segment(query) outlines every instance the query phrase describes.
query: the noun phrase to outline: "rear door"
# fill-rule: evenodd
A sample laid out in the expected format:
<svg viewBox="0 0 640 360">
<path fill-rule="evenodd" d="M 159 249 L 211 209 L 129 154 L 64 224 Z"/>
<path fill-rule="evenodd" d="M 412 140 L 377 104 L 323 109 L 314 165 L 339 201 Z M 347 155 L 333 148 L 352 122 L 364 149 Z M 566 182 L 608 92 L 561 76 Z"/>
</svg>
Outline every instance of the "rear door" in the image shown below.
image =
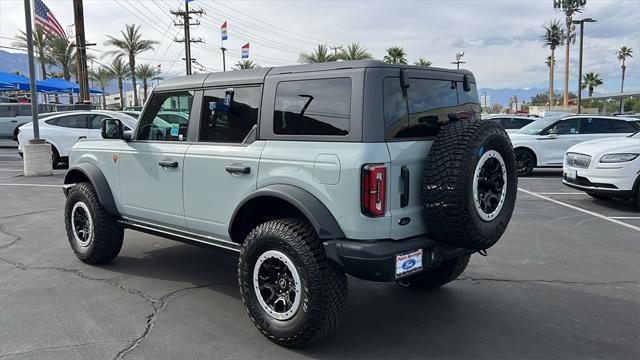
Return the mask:
<svg viewBox="0 0 640 360">
<path fill-rule="evenodd" d="M 89 113 L 79 112 L 74 112 L 62 116 L 56 117 L 50 120 L 44 121 L 51 126 L 42 127 L 40 130 L 40 135 L 55 146 L 61 157 L 62 156 L 68 156 L 68 152 L 78 139 L 86 137 L 88 133 L 88 129 Z"/>
<path fill-rule="evenodd" d="M 437 135 L 441 126 L 456 118 L 468 117 L 477 119 L 481 113 L 476 88 L 473 82 L 471 92 L 464 92 L 462 88 L 462 75 L 458 74 L 438 79 L 428 78 L 434 74 L 426 71 L 422 77 L 419 71 L 409 76 L 409 88 L 404 93 L 400 87 L 399 77 L 388 77 L 383 80 L 385 134 L 391 162 L 389 171 L 388 200 L 388 208 L 392 216 L 391 227 L 391 238 L 399 239 L 422 234 L 428 231 L 424 222 L 421 188 L 425 162 L 433 141 Z M 408 219 L 410 225 L 406 224 Z"/>
<path fill-rule="evenodd" d="M 242 87 L 210 89 L 204 90 L 201 109 L 198 139 L 186 152 L 184 162 L 184 202 L 186 226 L 191 230 L 223 240 L 229 240 L 228 227 L 235 207 L 249 194 L 255 190 L 257 185 L 258 165 L 265 141 L 255 141 L 256 130 L 262 90 L 261 86 L 246 86 Z"/>
</svg>

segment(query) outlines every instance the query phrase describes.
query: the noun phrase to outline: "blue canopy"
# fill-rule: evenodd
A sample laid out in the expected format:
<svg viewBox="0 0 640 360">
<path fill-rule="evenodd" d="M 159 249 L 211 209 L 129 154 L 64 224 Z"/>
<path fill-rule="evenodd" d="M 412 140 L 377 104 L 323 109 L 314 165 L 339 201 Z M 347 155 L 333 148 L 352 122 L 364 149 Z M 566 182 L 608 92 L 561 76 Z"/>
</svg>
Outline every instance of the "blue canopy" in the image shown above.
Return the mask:
<svg viewBox="0 0 640 360">
<path fill-rule="evenodd" d="M 14 85 L 9 83 L 1 82 L 0 83 L 0 91 L 3 90 L 15 90 L 18 88 Z"/>
<path fill-rule="evenodd" d="M 41 84 L 52 87 L 58 89 L 54 92 L 58 92 L 69 93 L 67 92 L 79 93 L 80 88 L 78 84 L 64 79 L 58 78 L 51 78 L 40 82 Z M 98 89 L 94 88 L 90 88 L 89 91 L 91 93 L 102 93 L 102 91 Z"/>
<path fill-rule="evenodd" d="M 30 81 L 27 77 L 6 72 L 0 72 L 0 83 L 8 84 L 11 86 L 10 90 L 23 90 L 27 91 L 30 90 Z M 36 81 L 36 90 L 41 92 L 56 91 L 59 89 L 48 85 L 42 81 Z"/>
</svg>

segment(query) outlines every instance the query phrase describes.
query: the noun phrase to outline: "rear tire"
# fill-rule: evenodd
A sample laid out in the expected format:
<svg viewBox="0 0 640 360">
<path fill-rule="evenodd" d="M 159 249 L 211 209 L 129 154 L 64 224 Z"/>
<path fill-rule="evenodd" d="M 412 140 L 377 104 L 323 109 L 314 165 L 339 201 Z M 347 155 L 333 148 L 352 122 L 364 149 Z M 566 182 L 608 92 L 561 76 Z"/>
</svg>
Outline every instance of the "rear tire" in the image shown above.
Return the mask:
<svg viewBox="0 0 640 360">
<path fill-rule="evenodd" d="M 60 157 L 59 153 L 55 147 L 51 144 L 50 143 L 52 155 L 52 166 L 55 170 L 55 168 L 60 162 Z"/>
<path fill-rule="evenodd" d="M 515 149 L 514 154 L 517 168 L 518 176 L 531 176 L 533 172 L 534 167 L 536 166 L 536 162 L 535 157 L 531 151 L 524 149 Z"/>
<path fill-rule="evenodd" d="M 470 255 L 460 257 L 448 260 L 442 263 L 442 265 L 434 269 L 422 272 L 396 281 L 399 285 L 403 287 L 423 289 L 433 289 L 444 285 L 458 278 L 465 271 L 470 259 Z"/>
<path fill-rule="evenodd" d="M 425 221 L 435 240 L 452 246 L 476 250 L 484 250 L 494 245 L 499 239 L 506 229 L 514 208 L 517 190 L 517 173 L 512 145 L 505 130 L 497 123 L 479 120 L 460 120 L 444 126 L 435 140 L 427 158 L 422 186 L 423 201 L 425 209 Z"/>
<path fill-rule="evenodd" d="M 318 238 L 313 227 L 305 219 L 285 218 L 266 222 L 253 229 L 244 242 L 240 253 L 238 274 L 241 296 L 250 319 L 259 331 L 272 342 L 286 347 L 300 348 L 319 340 L 332 332 L 341 323 L 347 291 L 347 282 L 345 274 L 334 268 L 325 255 L 322 244 Z"/>
<path fill-rule="evenodd" d="M 109 262 L 118 255 L 122 247 L 124 232 L 124 228 L 117 221 L 116 217 L 108 213 L 100 204 L 96 193 L 91 183 L 79 183 L 69 189 L 65 206 L 65 222 L 68 239 L 74 252 L 79 259 L 86 263 L 95 265 Z"/>
</svg>

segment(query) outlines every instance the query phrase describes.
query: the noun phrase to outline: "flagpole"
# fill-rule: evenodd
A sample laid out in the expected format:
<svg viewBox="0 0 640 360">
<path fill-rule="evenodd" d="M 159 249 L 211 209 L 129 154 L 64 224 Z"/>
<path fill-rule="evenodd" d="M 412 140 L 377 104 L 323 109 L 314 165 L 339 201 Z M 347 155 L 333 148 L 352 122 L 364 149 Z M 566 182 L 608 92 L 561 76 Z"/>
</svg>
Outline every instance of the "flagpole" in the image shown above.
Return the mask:
<svg viewBox="0 0 640 360">
<path fill-rule="evenodd" d="M 34 55 L 33 42 L 32 17 L 31 12 L 31 0 L 24 0 L 26 31 L 29 73 L 30 77 L 30 90 L 32 114 L 32 119 L 34 138 L 34 143 L 40 143 L 38 116 L 38 111 L 36 87 L 36 79 Z"/>
</svg>

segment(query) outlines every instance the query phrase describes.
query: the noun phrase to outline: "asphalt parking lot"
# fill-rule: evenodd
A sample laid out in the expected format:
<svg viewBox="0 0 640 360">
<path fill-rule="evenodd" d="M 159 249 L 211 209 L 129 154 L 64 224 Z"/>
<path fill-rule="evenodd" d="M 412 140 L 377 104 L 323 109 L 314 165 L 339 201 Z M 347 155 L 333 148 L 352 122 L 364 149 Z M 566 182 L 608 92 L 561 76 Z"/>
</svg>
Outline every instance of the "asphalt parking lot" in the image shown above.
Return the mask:
<svg viewBox="0 0 640 360">
<path fill-rule="evenodd" d="M 463 277 L 436 291 L 413 291 L 388 283 L 373 283 L 350 278 L 349 295 L 343 324 L 332 336 L 304 350 L 293 351 L 273 345 L 255 330 L 244 310 L 236 283 L 236 257 L 127 230 L 121 255 L 109 265 L 94 267 L 85 265 L 75 258 L 66 240 L 63 216 L 64 197 L 60 188 L 65 169 L 57 169 L 51 177 L 23 178 L 22 163 L 14 148 L 0 148 L 0 359 L 287 359 L 291 358 L 410 359 L 418 358 L 493 359 L 605 358 L 620 359 L 640 359 L 640 214 L 629 204 L 618 201 L 599 201 L 562 185 L 557 170 L 537 172 L 534 176 L 520 179 L 517 205 L 508 231 L 486 257 L 474 255 Z"/>
</svg>

